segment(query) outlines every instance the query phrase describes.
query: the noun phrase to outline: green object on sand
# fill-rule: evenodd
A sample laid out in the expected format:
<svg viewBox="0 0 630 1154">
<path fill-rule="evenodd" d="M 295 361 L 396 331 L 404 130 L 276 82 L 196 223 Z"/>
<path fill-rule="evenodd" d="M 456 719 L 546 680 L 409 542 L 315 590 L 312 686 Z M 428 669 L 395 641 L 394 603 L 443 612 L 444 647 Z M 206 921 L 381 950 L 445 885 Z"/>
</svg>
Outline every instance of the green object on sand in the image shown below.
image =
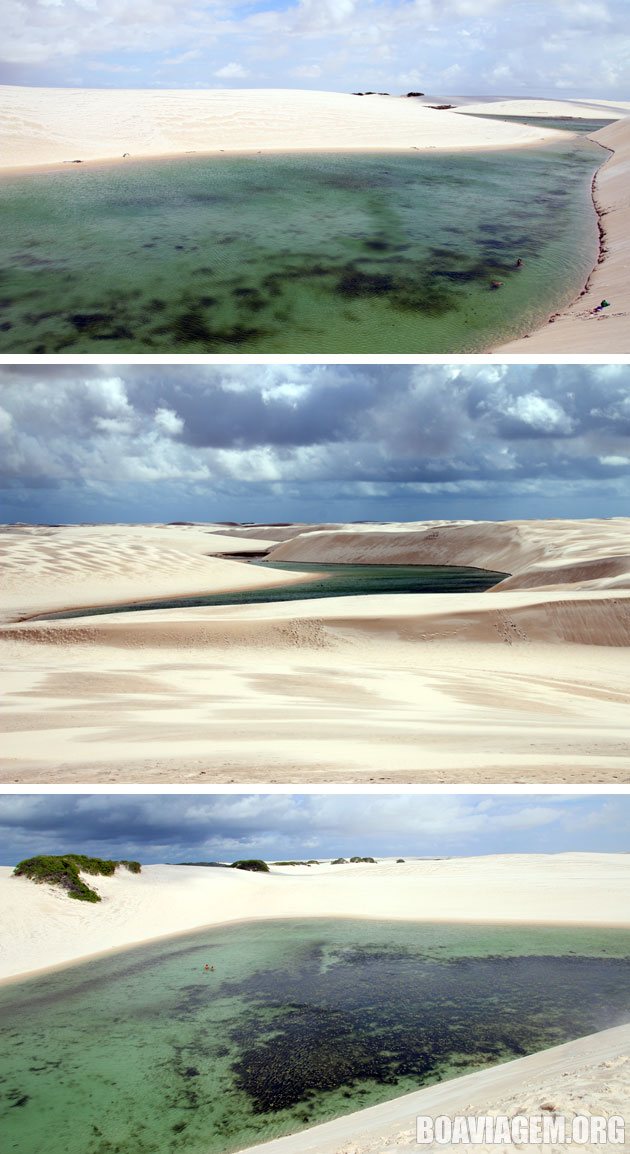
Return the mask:
<svg viewBox="0 0 630 1154">
<path fill-rule="evenodd" d="M 79 854 L 69 854 L 64 856 L 40 855 L 22 861 L 13 869 L 14 876 L 24 876 L 37 883 L 45 883 L 65 889 L 69 898 L 95 903 L 101 901 L 100 895 L 86 884 L 80 876 L 80 872 L 96 876 L 112 876 L 119 865 L 124 865 L 131 873 L 141 873 L 141 863 L 134 861 L 118 861 L 91 857 Z"/>
</svg>

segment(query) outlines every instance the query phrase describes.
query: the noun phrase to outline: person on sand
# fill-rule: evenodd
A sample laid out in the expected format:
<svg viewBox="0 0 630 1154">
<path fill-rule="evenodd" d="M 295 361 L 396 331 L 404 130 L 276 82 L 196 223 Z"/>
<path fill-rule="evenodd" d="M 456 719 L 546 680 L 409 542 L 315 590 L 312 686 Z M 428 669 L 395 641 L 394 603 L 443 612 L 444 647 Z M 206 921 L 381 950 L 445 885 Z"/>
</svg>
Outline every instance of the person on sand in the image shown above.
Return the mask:
<svg viewBox="0 0 630 1154">
<path fill-rule="evenodd" d="M 610 307 L 610 303 L 605 299 L 603 299 L 598 306 L 597 306 L 591 311 L 594 313 L 598 313 L 607 307 Z"/>
</svg>

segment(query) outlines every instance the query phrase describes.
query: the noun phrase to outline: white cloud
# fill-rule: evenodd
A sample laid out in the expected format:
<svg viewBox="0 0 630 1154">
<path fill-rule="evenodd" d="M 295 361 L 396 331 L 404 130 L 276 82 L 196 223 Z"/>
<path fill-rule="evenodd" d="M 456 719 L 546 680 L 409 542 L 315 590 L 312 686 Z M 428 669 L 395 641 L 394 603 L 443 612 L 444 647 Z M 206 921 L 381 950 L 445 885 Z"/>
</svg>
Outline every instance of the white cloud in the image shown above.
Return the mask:
<svg viewBox="0 0 630 1154">
<path fill-rule="evenodd" d="M 187 64 L 200 64 L 206 75 L 228 80 L 246 79 L 257 86 L 290 86 L 293 80 L 316 80 L 322 67 L 331 87 L 347 91 L 362 85 L 396 91 L 399 78 L 413 72 L 420 77 L 413 85 L 437 93 L 441 84 L 457 81 L 458 91 L 478 93 L 484 85 L 497 93 L 506 85 L 533 95 L 552 94 L 559 83 L 567 91 L 625 98 L 629 87 L 630 7 L 625 0 L 559 0 L 555 5 L 542 0 L 372 0 L 288 0 L 282 9 L 258 4 L 253 12 L 231 0 L 195 0 L 183 7 L 175 0 L 139 0 L 131 6 L 124 0 L 47 0 L 4 0 L 2 59 L 20 69 L 20 83 L 31 83 L 52 77 L 59 83 L 72 84 L 77 62 L 90 59 L 90 70 L 135 75 L 139 86 L 151 87 L 159 82 L 165 65 L 181 69 L 180 83 L 187 83 Z M 200 80 L 195 69 L 188 83 Z"/>
<path fill-rule="evenodd" d="M 169 435 L 178 435 L 183 431 L 184 423 L 180 417 L 172 409 L 164 408 L 157 408 L 155 415 L 155 423 L 159 428 Z"/>
<path fill-rule="evenodd" d="M 567 434 L 571 432 L 574 426 L 572 421 L 559 403 L 552 399 L 543 397 L 538 392 L 521 395 L 505 406 L 505 413 L 513 415 L 533 430 L 551 433 Z"/>
<path fill-rule="evenodd" d="M 498 516 L 507 517 L 526 493 L 554 504 L 563 499 L 581 515 L 582 502 L 601 495 L 603 513 L 610 512 L 611 493 L 627 496 L 630 449 L 629 367 L 611 374 L 606 367 L 577 365 L 437 365 L 407 366 L 282 365 L 116 366 L 116 371 L 98 366 L 0 366 L 0 474 L 17 493 L 34 490 L 32 519 L 41 521 L 44 485 L 66 484 L 77 508 L 88 488 L 107 487 L 108 497 L 124 506 L 129 494 L 124 485 L 135 485 L 135 500 L 145 505 L 157 494 L 156 486 L 179 486 L 178 504 L 185 508 L 190 494 L 222 491 L 214 516 L 226 516 L 230 501 L 274 492 L 279 507 L 289 499 L 303 509 L 311 500 L 333 503 L 322 519 L 333 519 L 341 499 L 354 501 L 352 517 L 395 519 L 395 501 L 439 495 L 475 500 L 500 494 Z M 61 506 L 52 517 L 66 520 Z"/>
<path fill-rule="evenodd" d="M 219 69 L 215 71 L 214 75 L 219 78 L 226 79 L 240 79 L 244 78 L 248 75 L 248 71 L 240 64 L 236 62 L 230 62 Z"/>
</svg>

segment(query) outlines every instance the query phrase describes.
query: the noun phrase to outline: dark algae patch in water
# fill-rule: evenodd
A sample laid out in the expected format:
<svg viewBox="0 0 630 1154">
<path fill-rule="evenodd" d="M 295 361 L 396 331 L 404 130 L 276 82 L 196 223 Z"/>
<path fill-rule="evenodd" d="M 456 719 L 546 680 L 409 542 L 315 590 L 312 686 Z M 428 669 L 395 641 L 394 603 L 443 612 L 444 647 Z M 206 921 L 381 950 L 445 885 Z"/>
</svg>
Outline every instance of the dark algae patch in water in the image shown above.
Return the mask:
<svg viewBox="0 0 630 1154">
<path fill-rule="evenodd" d="M 184 158 L 106 168 L 85 166 L 69 171 L 5 178 L 0 187 L 0 205 L 3 215 L 0 351 L 28 353 L 84 352 L 473 352 L 538 321 L 579 291 L 597 258 L 597 239 L 589 185 L 602 150 L 589 141 L 568 134 L 566 142 L 546 148 L 471 154 L 314 155 Z M 501 293 L 489 286 L 502 280 Z"/>
<path fill-rule="evenodd" d="M 338 957 L 332 982 L 329 971 L 322 973 L 317 948 L 292 981 L 276 971 L 259 976 L 248 998 L 259 1010 L 250 1014 L 246 1029 L 232 1036 L 244 1052 L 234 1068 L 238 1083 L 252 1101 L 254 1111 L 262 1114 L 288 1109 L 313 1100 L 318 1091 L 355 1091 L 365 1085 L 415 1088 L 456 1072 L 528 1054 L 540 1048 L 541 1038 L 548 1046 L 567 1040 L 566 1016 L 573 1001 L 591 1000 L 593 971 L 589 959 L 510 958 L 426 960 L 406 948 L 349 950 Z M 610 980 L 627 982 L 628 964 L 622 961 L 609 966 L 605 997 L 598 994 L 582 1021 L 586 1033 L 597 1014 L 606 1014 Z M 270 1037 L 264 1039 L 270 1016 L 275 1016 Z M 534 1009 L 531 996 L 538 989 Z M 281 1008 L 281 1021 L 273 1014 Z M 261 1039 L 252 1045 L 252 1035 Z"/>
<path fill-rule="evenodd" d="M 0 990 L 0 1016 L 5 1044 L 0 1059 L 0 1121 L 5 1149 L 20 1154 L 171 1154 L 222 1154 L 384 1100 L 426 1084 L 553 1045 L 626 1020 L 630 1009 L 630 934 L 622 930 L 454 925 L 317 920 L 254 923 L 206 931 L 124 952 Z"/>
</svg>

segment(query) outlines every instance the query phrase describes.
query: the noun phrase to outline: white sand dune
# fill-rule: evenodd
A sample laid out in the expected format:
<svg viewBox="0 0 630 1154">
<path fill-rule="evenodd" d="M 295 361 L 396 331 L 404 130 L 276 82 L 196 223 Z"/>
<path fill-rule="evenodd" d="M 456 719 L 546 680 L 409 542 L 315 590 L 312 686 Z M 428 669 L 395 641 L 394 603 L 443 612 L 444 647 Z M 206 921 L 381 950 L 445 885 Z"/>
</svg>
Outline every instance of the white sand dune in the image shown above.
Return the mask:
<svg viewBox="0 0 630 1154">
<path fill-rule="evenodd" d="M 377 95 L 361 97 L 343 93 L 280 89 L 137 90 L 77 89 L 54 89 L 1 86 L 0 91 L 0 152 L 3 168 L 58 164 L 66 161 L 122 158 L 126 153 L 135 158 L 191 152 L 325 150 L 487 149 L 524 146 L 555 139 L 558 134 L 548 129 L 463 118 L 450 111 L 438 111 L 417 100 Z"/>
<path fill-rule="evenodd" d="M 136 600 L 238 590 L 290 583 L 295 579 L 290 575 L 231 562 L 214 554 L 264 552 L 274 541 L 219 536 L 206 529 L 188 525 L 145 526 L 140 537 L 133 525 L 108 526 L 49 527 L 20 525 L 0 527 L 0 620 L 8 614 L 11 618 L 35 612 L 52 612 L 74 607 L 132 602 Z"/>
<path fill-rule="evenodd" d="M 242 552 L 238 537 L 204 533 L 201 527 L 111 526 L 12 530 L 4 534 L 5 624 L 0 627 L 4 705 L 0 780 L 44 782 L 467 782 L 627 782 L 630 778 L 627 653 L 630 642 L 630 592 L 627 579 L 627 519 L 576 522 L 442 523 L 337 528 L 302 533 L 271 550 L 273 555 L 305 560 L 493 566 L 514 574 L 497 588 L 476 594 L 379 595 L 254 605 L 178 608 L 46 622 L 16 619 L 60 606 L 106 604 L 198 589 L 202 566 L 204 591 L 246 587 L 247 577 L 270 582 L 272 574 L 230 559 L 202 556 L 201 550 L 227 542 Z M 260 526 L 249 543 L 272 540 Z M 277 570 L 277 581 L 296 577 Z"/>
<path fill-rule="evenodd" d="M 307 529 L 270 549 L 268 555 L 270 561 L 318 561 L 326 563 L 454 565 L 469 566 L 510 573 L 510 579 L 494 587 L 494 591 L 543 585 L 550 588 L 566 585 L 582 588 L 630 587 L 630 517 L 613 519 L 480 522 L 423 522 L 382 526 L 354 525 Z"/>
</svg>

